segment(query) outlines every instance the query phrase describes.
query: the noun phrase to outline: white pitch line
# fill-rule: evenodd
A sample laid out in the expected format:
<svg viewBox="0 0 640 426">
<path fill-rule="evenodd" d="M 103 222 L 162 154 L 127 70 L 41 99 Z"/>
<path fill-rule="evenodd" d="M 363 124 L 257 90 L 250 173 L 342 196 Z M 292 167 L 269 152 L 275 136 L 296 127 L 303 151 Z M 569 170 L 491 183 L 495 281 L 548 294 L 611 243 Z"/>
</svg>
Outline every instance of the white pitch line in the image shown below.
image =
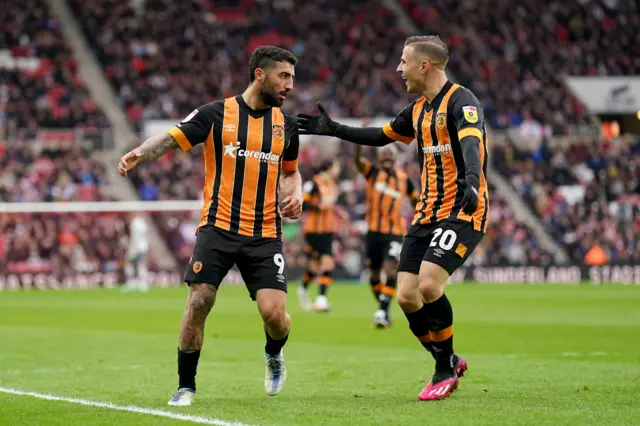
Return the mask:
<svg viewBox="0 0 640 426">
<path fill-rule="evenodd" d="M 118 405 L 110 402 L 94 401 L 82 399 L 25 391 L 9 388 L 0 387 L 0 392 L 10 394 L 22 396 L 28 396 L 40 399 L 54 401 L 59 401 L 76 404 L 128 412 L 151 415 L 168 418 L 175 420 L 181 420 L 201 424 L 224 426 L 252 426 L 238 422 L 232 422 L 199 416 L 175 413 L 169 411 L 158 409 L 145 408 L 132 405 Z"/>
</svg>

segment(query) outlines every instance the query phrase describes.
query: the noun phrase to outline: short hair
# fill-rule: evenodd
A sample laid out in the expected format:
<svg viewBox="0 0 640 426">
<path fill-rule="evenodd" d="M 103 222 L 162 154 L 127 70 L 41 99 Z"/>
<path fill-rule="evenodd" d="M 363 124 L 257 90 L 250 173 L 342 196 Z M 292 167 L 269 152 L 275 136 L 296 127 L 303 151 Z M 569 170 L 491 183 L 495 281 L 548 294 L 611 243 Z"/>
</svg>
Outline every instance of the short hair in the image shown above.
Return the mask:
<svg viewBox="0 0 640 426">
<path fill-rule="evenodd" d="M 436 35 L 431 35 L 427 36 L 412 36 L 407 38 L 405 42 L 405 47 L 411 45 L 416 52 L 427 55 L 432 63 L 440 68 L 444 69 L 449 59 L 449 54 L 448 47 L 440 37 Z"/>
<path fill-rule="evenodd" d="M 286 61 L 295 66 L 299 60 L 289 51 L 279 47 L 266 45 L 268 46 L 260 46 L 253 51 L 250 61 L 249 68 L 250 68 L 249 72 L 250 82 L 255 81 L 255 70 L 258 68 L 266 69 L 274 66 L 276 62 Z"/>
</svg>

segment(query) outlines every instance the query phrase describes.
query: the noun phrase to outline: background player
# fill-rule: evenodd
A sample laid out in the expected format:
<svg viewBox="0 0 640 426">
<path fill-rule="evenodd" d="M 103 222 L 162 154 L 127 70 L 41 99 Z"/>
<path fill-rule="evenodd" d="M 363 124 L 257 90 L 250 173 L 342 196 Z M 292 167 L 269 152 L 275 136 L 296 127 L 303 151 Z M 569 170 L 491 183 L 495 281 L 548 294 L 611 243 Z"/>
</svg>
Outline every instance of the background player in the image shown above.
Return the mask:
<svg viewBox="0 0 640 426">
<path fill-rule="evenodd" d="M 298 294 L 301 306 L 304 310 L 310 310 L 311 304 L 308 289 L 310 284 L 318 274 L 319 293 L 312 308 L 318 312 L 326 312 L 331 311 L 327 296 L 328 288 L 334 283 L 333 272 L 335 268 L 333 253 L 333 239 L 336 228 L 335 218 L 336 212 L 336 204 L 339 193 L 336 181 L 340 172 L 340 164 L 338 160 L 329 160 L 322 164 L 317 175 L 303 185 L 304 206 L 307 213 L 304 226 L 305 245 L 305 254 L 307 265 L 307 269 L 303 275 L 302 285 L 298 289 Z"/>
<path fill-rule="evenodd" d="M 466 363 L 455 355 L 453 349 L 453 313 L 451 305 L 444 292 L 446 282 L 450 276 L 471 254 L 486 232 L 489 202 L 486 178 L 487 166 L 487 138 L 481 105 L 471 91 L 447 80 L 445 69 L 449 56 L 446 44 L 438 36 L 419 36 L 407 38 L 397 71 L 401 73 L 409 93 L 421 93 L 421 97 L 402 110 L 393 121 L 380 128 L 354 128 L 334 122 L 319 103 L 320 115 L 299 114 L 298 119 L 301 134 L 330 135 L 362 145 L 383 146 L 395 140 L 409 144 L 416 138 L 418 155 L 422 157 L 421 195 L 412 224 L 402 248 L 398 278 L 399 284 L 398 301 L 408 319 L 410 328 L 425 348 L 433 354 L 436 364 L 434 377 L 418 396 L 422 400 L 433 400 L 447 398 L 458 387 L 458 378 L 466 369 Z"/>
<path fill-rule="evenodd" d="M 138 214 L 134 213 L 129 215 L 129 243 L 126 257 L 125 270 L 126 282 L 123 291 L 137 290 L 143 292 L 148 291 L 148 267 L 147 260 L 149 248 L 148 235 L 148 227 L 144 218 Z"/>
<path fill-rule="evenodd" d="M 152 137 L 121 159 L 118 169 L 124 175 L 141 161 L 152 161 L 178 146 L 185 152 L 198 143 L 204 143 L 205 181 L 203 210 L 192 258 L 184 279 L 190 286 L 186 309 L 181 324 L 178 360 L 179 388 L 170 401 L 170 405 L 192 405 L 196 389 L 195 378 L 203 340 L 205 320 L 215 301 L 218 287 L 231 267 L 236 264 L 263 319 L 266 337 L 265 356 L 265 389 L 269 395 L 277 395 L 287 377 L 282 351 L 289 335 L 290 317 L 285 309 L 286 291 L 286 269 L 281 238 L 281 220 L 278 198 L 282 194 L 282 216 L 295 219 L 302 213 L 301 178 L 297 168 L 299 141 L 295 118 L 281 112 L 280 107 L 293 87 L 294 70 L 297 60 L 289 51 L 271 46 L 261 46 L 254 51 L 250 61 L 250 84 L 243 94 L 199 107 L 166 134 Z"/>
<path fill-rule="evenodd" d="M 367 257 L 370 270 L 370 287 L 380 306 L 374 315 L 374 325 L 379 328 L 385 328 L 391 325 L 389 313 L 389 305 L 396 292 L 397 266 L 402 246 L 403 236 L 407 233 L 405 220 L 402 216 L 402 209 L 405 197 L 410 199 L 414 206 L 417 201 L 419 195 L 413 184 L 404 171 L 395 167 L 397 151 L 393 145 L 387 145 L 378 151 L 377 165 L 374 165 L 362 156 L 361 145 L 356 146 L 355 160 L 356 166 L 366 179 L 366 219 L 368 226 L 368 232 L 366 238 Z M 383 269 L 385 274 L 385 283 L 381 279 L 381 273 Z"/>
</svg>

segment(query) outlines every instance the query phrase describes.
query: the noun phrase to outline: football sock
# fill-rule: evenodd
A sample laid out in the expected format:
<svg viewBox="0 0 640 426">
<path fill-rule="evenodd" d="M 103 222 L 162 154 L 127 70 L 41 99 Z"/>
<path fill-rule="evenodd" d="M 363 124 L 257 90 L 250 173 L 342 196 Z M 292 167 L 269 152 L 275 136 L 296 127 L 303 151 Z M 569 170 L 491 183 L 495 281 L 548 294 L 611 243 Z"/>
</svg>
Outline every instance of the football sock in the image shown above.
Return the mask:
<svg viewBox="0 0 640 426">
<path fill-rule="evenodd" d="M 334 280 L 332 276 L 333 272 L 332 269 L 331 271 L 327 271 L 323 272 L 321 276 L 319 277 L 318 282 L 320 286 L 319 293 L 321 295 L 326 296 L 329 287 L 333 284 Z"/>
<path fill-rule="evenodd" d="M 273 339 L 265 330 L 266 340 L 265 351 L 268 355 L 273 356 L 278 355 L 283 347 L 286 343 L 289 336 L 289 332 L 283 339 L 277 340 Z"/>
<path fill-rule="evenodd" d="M 197 367 L 201 350 L 190 350 L 182 351 L 178 349 L 178 364 L 179 384 L 179 388 L 189 388 L 195 391 L 196 389 L 195 379 Z"/>
<path fill-rule="evenodd" d="M 370 279 L 370 284 L 371 290 L 376 300 L 379 300 L 381 292 L 380 292 L 383 286 L 383 283 L 378 279 Z"/>
<path fill-rule="evenodd" d="M 453 361 L 453 310 L 447 297 L 444 293 L 440 298 L 431 303 L 425 304 L 428 318 L 430 332 L 430 336 L 434 350 L 434 356 L 436 360 L 436 376 L 441 374 L 446 376 L 452 373 L 454 368 Z"/>
<path fill-rule="evenodd" d="M 313 280 L 315 276 L 316 275 L 312 272 L 308 270 L 303 274 L 302 282 L 303 288 L 307 289 Z"/>
<path fill-rule="evenodd" d="M 418 311 L 410 313 L 404 313 L 409 323 L 409 327 L 412 332 L 418 339 L 424 348 L 430 352 L 435 356 L 433 349 L 429 327 L 429 323 L 426 311 L 426 305 L 423 305 Z"/>
<path fill-rule="evenodd" d="M 380 304 L 379 308 L 388 313 L 389 306 L 392 299 L 396 293 L 396 279 L 387 279 L 386 285 L 382 287 L 380 296 L 379 297 Z"/>
</svg>

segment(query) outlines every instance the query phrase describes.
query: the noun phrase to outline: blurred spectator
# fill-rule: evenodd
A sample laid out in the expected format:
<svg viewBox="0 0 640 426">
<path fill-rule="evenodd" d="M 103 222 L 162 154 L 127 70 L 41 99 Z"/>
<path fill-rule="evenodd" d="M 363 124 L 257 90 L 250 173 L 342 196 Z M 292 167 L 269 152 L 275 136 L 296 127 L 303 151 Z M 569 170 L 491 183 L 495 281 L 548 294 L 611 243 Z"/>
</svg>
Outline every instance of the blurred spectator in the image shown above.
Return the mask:
<svg viewBox="0 0 640 426">
<path fill-rule="evenodd" d="M 640 71 L 640 15 L 634 0 L 583 0 L 566 2 L 552 1 L 520 2 L 508 0 L 464 1 L 435 0 L 427 2 L 415 0 L 400 0 L 416 24 L 429 33 L 437 33 L 448 42 L 452 55 L 449 66 L 453 75 L 474 91 L 484 104 L 486 116 L 495 129 L 522 125 L 535 133 L 548 128 L 555 134 L 564 134 L 575 124 L 590 123 L 591 119 L 584 107 L 565 86 L 563 79 L 566 75 L 637 75 Z"/>
<path fill-rule="evenodd" d="M 101 153 L 80 147 L 43 147 L 33 143 L 20 143 L 15 147 L 0 147 L 0 202 L 77 201 L 96 201 L 113 199 L 102 190 L 107 181 L 106 171 L 103 164 L 100 160 Z"/>
<path fill-rule="evenodd" d="M 593 141 L 575 138 L 570 145 L 551 148 L 545 145 L 534 151 L 516 149 L 514 145 L 494 146 L 493 165 L 510 179 L 515 188 L 546 225 L 558 242 L 567 249 L 575 262 L 583 263 L 586 255 L 591 252 L 589 259 L 602 255 L 611 262 L 636 262 L 640 260 L 640 176 L 640 137 L 624 136 L 610 142 L 597 140 Z"/>
<path fill-rule="evenodd" d="M 252 51 L 260 44 L 274 44 L 288 46 L 300 60 L 296 70 L 296 88 L 285 104 L 286 111 L 301 111 L 309 108 L 317 99 L 326 102 L 337 115 L 357 117 L 394 114 L 407 104 L 404 85 L 395 71 L 406 33 L 396 23 L 395 15 L 378 0 L 328 0 L 309 2 L 246 1 L 234 3 L 235 8 L 229 8 L 217 1 L 186 1 L 153 0 L 137 3 L 112 0 L 70 1 L 94 49 L 130 118 L 135 123 L 151 118 L 184 118 L 195 106 L 242 92 L 248 83 L 248 62 Z"/>
<path fill-rule="evenodd" d="M 0 215 L 0 233 L 3 247 L 6 254 L 0 264 L 0 273 L 11 273 L 28 272 L 51 273 L 60 276 L 70 275 L 74 273 L 113 272 L 121 270 L 127 245 L 127 228 L 124 215 L 101 213 L 96 214 L 82 213 L 66 213 L 62 214 L 10 214 Z"/>
<path fill-rule="evenodd" d="M 0 68 L 0 80 L 5 104 L 4 119 L 8 125 L 18 129 L 28 129 L 30 135 L 34 135 L 39 128 L 102 128 L 108 126 L 106 119 L 96 104 L 89 95 L 77 71 L 77 66 L 70 49 L 65 43 L 58 22 L 50 16 L 46 0 L 27 0 L 20 2 L 13 2 L 0 9 L 0 56 L 4 57 L 4 66 Z"/>
</svg>

